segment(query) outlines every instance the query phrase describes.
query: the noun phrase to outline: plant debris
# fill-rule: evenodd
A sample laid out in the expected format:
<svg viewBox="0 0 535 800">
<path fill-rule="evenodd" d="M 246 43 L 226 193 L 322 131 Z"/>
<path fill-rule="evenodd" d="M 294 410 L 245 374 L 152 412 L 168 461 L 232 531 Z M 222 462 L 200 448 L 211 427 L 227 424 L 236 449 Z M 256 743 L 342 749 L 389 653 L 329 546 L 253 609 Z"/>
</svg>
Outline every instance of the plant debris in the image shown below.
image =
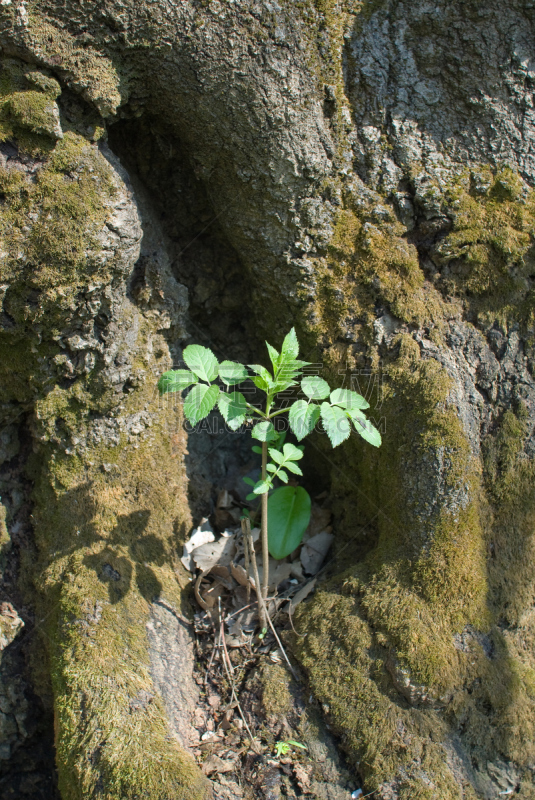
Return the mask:
<svg viewBox="0 0 535 800">
<path fill-rule="evenodd" d="M 184 546 L 182 562 L 191 573 L 199 610 L 193 615 L 198 669 L 195 679 L 201 688 L 201 700 L 195 712 L 192 750 L 203 772 L 212 782 L 214 797 L 220 800 L 263 798 L 328 796 L 348 800 L 355 786 L 341 770 L 341 784 L 318 794 L 322 771 L 304 743 L 294 747 L 292 742 L 302 742 L 303 732 L 299 727 L 305 718 L 304 687 L 295 680 L 296 674 L 284 649 L 285 634 L 291 627 L 290 613 L 315 589 L 317 573 L 324 561 L 333 538 L 330 526 L 331 512 L 317 503 L 313 504 L 310 526 L 305 533 L 302 546 L 281 562 L 270 559 L 270 585 L 267 605 L 268 629 L 260 631 L 256 584 L 239 520 L 242 511 L 231 492 L 220 490 L 212 524 L 204 518 Z M 273 715 L 267 706 L 265 681 L 273 681 L 270 670 L 280 670 L 283 685 L 293 685 L 293 709 Z M 260 582 L 263 572 L 259 528 L 251 531 Z M 326 787 L 334 774 L 331 765 L 324 782 Z"/>
</svg>

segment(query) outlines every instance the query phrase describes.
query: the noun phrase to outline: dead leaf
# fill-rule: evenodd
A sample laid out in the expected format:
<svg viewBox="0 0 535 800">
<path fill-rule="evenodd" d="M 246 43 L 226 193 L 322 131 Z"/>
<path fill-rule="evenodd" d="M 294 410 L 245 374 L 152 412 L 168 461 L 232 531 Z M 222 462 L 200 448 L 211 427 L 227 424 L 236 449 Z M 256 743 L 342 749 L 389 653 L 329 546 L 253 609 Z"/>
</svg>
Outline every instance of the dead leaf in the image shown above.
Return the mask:
<svg viewBox="0 0 535 800">
<path fill-rule="evenodd" d="M 214 542 L 215 538 L 214 534 L 206 518 L 196 529 L 188 541 L 184 544 L 183 551 L 183 556 L 181 560 L 186 569 L 191 572 L 194 572 L 195 566 L 191 554 L 193 550 L 207 543 Z"/>
<path fill-rule="evenodd" d="M 313 590 L 315 586 L 316 582 L 316 577 L 303 586 L 295 595 L 290 601 L 288 605 L 285 610 L 292 615 L 297 605 L 305 599 Z"/>
<path fill-rule="evenodd" d="M 208 572 L 214 566 L 217 564 L 221 566 L 228 566 L 231 562 L 234 556 L 236 548 L 234 536 L 220 538 L 217 542 L 208 543 L 196 548 L 192 552 L 192 556 L 197 568 L 204 572 Z"/>
<path fill-rule="evenodd" d="M 332 514 L 331 510 L 327 508 L 323 508 L 317 504 L 313 502 L 311 512 L 311 519 L 308 527 L 305 533 L 305 541 L 312 537 L 325 530 L 325 529 L 329 524 L 331 520 Z"/>
<path fill-rule="evenodd" d="M 323 531 L 310 538 L 302 547 L 300 557 L 304 572 L 314 576 L 320 568 L 330 547 L 334 536 L 330 533 Z"/>
<path fill-rule="evenodd" d="M 292 568 L 291 563 L 280 561 L 270 558 L 269 561 L 269 582 L 268 591 L 272 592 L 276 590 L 280 583 L 290 577 Z M 261 557 L 258 561 L 258 566 L 259 578 L 261 585 L 263 580 L 263 568 Z"/>
<path fill-rule="evenodd" d="M 232 772 L 234 768 L 234 761 L 229 759 L 225 761 L 215 754 L 211 754 L 201 766 L 202 771 L 206 776 L 214 773 L 224 774 L 225 773 Z"/>
<path fill-rule="evenodd" d="M 236 565 L 232 562 L 230 565 L 230 570 L 233 578 L 242 586 L 246 587 L 251 584 L 249 577 L 245 569 L 240 565 Z"/>
<path fill-rule="evenodd" d="M 223 584 L 230 592 L 235 588 L 235 584 L 232 578 L 228 567 L 217 564 L 212 567 L 209 573 L 211 577 L 217 578 L 219 582 Z"/>
<path fill-rule="evenodd" d="M 219 492 L 216 504 L 216 508 L 226 509 L 230 508 L 233 504 L 233 499 L 229 492 L 225 488 Z"/>
</svg>

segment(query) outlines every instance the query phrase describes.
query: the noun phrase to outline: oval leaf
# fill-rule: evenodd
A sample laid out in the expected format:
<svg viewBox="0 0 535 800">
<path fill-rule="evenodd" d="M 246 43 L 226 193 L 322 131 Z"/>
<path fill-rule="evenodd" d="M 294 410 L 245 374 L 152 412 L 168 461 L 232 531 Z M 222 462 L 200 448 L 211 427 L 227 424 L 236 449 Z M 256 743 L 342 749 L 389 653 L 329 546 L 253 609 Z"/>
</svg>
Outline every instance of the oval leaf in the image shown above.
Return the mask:
<svg viewBox="0 0 535 800">
<path fill-rule="evenodd" d="M 253 490 L 253 494 L 263 494 L 268 492 L 271 487 L 271 480 L 259 481 Z"/>
<path fill-rule="evenodd" d="M 282 559 L 295 550 L 301 542 L 304 532 L 309 524 L 311 512 L 311 502 L 310 495 L 301 487 L 288 486 L 276 489 L 268 500 L 268 542 L 270 555 L 276 559 Z"/>
<path fill-rule="evenodd" d="M 381 433 L 367 420 L 363 420 L 353 417 L 353 422 L 356 430 L 364 439 L 375 447 L 379 447 L 382 442 Z"/>
<path fill-rule="evenodd" d="M 301 383 L 301 387 L 304 393 L 311 399 L 324 399 L 328 397 L 330 393 L 330 387 L 326 381 L 316 376 L 304 378 Z"/>
<path fill-rule="evenodd" d="M 292 328 L 285 338 L 282 345 L 281 352 L 281 362 L 284 363 L 296 359 L 299 352 L 299 346 L 295 330 L 295 328 Z"/>
<path fill-rule="evenodd" d="M 320 416 L 320 410 L 318 405 L 308 403 L 304 400 L 298 400 L 290 407 L 289 414 L 289 423 L 292 430 L 299 442 L 312 432 Z"/>
<path fill-rule="evenodd" d="M 257 424 L 256 424 L 251 433 L 252 437 L 258 439 L 259 441 L 266 442 L 272 441 L 277 438 L 277 434 L 272 423 L 268 421 L 263 421 Z"/>
<path fill-rule="evenodd" d="M 229 393 L 221 392 L 218 399 L 218 407 L 226 423 L 231 430 L 236 430 L 244 423 L 247 409 L 245 397 L 239 392 L 233 392 Z"/>
<path fill-rule="evenodd" d="M 216 379 L 218 375 L 218 362 L 211 350 L 200 345 L 189 345 L 183 352 L 183 358 L 188 368 L 204 381 L 210 382 Z"/>
<path fill-rule="evenodd" d="M 217 402 L 220 391 L 219 387 L 214 385 L 197 384 L 190 392 L 184 404 L 184 413 L 190 424 L 195 425 L 207 416 L 214 407 Z"/>
<path fill-rule="evenodd" d="M 163 373 L 158 382 L 158 388 L 161 395 L 170 392 L 182 391 L 192 384 L 197 383 L 198 379 L 196 375 L 192 372 L 187 370 L 173 370 Z"/>
<path fill-rule="evenodd" d="M 292 461 L 299 460 L 303 457 L 303 450 L 291 443 L 286 443 L 283 447 L 284 458 Z"/>
<path fill-rule="evenodd" d="M 359 394 L 350 390 L 340 389 L 336 389 L 331 393 L 330 398 L 331 403 L 347 409 L 368 409 L 370 406 L 366 399 Z"/>
<path fill-rule="evenodd" d="M 248 373 L 246 367 L 238 362 L 224 361 L 219 366 L 219 376 L 224 383 L 229 386 L 238 384 L 248 379 Z"/>
<path fill-rule="evenodd" d="M 333 447 L 335 447 L 340 444 L 349 437 L 351 429 L 349 420 L 344 410 L 336 406 L 332 406 L 328 403 L 322 403 L 321 408 L 321 417 L 325 430 L 329 437 Z"/>
</svg>

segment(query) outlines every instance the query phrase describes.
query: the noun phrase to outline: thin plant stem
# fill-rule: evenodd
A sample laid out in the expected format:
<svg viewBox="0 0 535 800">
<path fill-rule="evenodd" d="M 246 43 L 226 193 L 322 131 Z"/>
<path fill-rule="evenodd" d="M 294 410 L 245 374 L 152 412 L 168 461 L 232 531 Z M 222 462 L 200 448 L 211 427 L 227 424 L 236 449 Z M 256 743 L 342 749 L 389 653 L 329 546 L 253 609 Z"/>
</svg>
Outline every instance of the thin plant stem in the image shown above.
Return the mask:
<svg viewBox="0 0 535 800">
<path fill-rule="evenodd" d="M 268 537 L 268 493 L 264 492 L 261 496 L 261 538 L 262 546 L 263 574 L 262 597 L 265 603 L 267 599 L 269 580 L 269 560 Z M 262 442 L 262 481 L 266 481 L 267 473 L 268 446 L 267 442 Z"/>
<path fill-rule="evenodd" d="M 248 543 L 250 557 L 253 567 L 253 573 L 259 613 L 260 623 L 261 628 L 267 630 L 268 622 L 267 608 L 264 602 L 260 588 L 260 583 L 257 563 L 250 525 L 250 521 L 247 517 L 243 517 L 241 521 L 243 534 Z"/>
</svg>

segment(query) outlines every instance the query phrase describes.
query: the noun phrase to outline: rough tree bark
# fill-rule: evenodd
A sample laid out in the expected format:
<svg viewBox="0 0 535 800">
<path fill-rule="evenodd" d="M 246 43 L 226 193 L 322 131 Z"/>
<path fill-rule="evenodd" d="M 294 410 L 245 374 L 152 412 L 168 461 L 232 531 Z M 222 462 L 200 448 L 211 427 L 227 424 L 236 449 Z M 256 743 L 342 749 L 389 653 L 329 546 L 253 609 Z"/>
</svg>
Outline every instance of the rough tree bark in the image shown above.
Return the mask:
<svg viewBox="0 0 535 800">
<path fill-rule="evenodd" d="M 535 410 L 534 234 L 535 216 L 534 12 L 531 1 L 389 0 L 242 0 L 2 0 L 0 6 L 1 259 L 1 349 L 2 499 L 8 512 L 1 539 L 19 573 L 7 570 L 3 582 L 13 601 L 1 619 L 5 646 L 25 626 L 45 635 L 27 648 L 34 690 L 54 713 L 59 784 L 62 798 L 203 798 L 207 787 L 180 743 L 180 712 L 170 708 L 159 660 L 169 641 L 150 620 L 181 626 L 181 586 L 176 564 L 177 544 L 189 524 L 178 411 L 157 404 L 154 377 L 168 365 L 187 336 L 184 323 L 189 290 L 189 336 L 205 337 L 237 356 L 253 353 L 264 336 L 275 343 L 295 323 L 309 361 L 322 362 L 327 378 L 374 384 L 376 416 L 385 420 L 384 445 L 376 454 L 351 439 L 340 456 L 317 437 L 308 459 L 330 480 L 336 502 L 338 571 L 299 615 L 295 652 L 353 764 L 377 798 L 533 797 L 535 765 L 535 502 L 533 465 Z M 24 719 L 15 719 L 15 688 L 0 705 L 0 756 L 7 758 L 22 747 Z"/>
</svg>

